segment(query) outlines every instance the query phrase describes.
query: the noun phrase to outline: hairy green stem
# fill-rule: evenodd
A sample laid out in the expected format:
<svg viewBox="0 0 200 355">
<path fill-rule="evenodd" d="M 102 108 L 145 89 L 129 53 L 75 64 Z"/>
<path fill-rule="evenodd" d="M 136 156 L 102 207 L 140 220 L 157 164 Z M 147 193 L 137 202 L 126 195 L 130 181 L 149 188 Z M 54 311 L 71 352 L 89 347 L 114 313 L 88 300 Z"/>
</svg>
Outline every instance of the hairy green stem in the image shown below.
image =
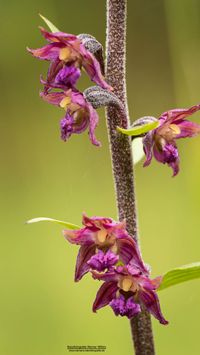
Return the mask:
<svg viewBox="0 0 200 355">
<path fill-rule="evenodd" d="M 110 106 L 107 110 L 107 121 L 109 136 L 111 156 L 112 156 L 112 165 L 116 196 L 119 219 L 126 220 L 128 233 L 138 242 L 137 214 L 135 193 L 134 186 L 134 171 L 131 146 L 131 138 L 116 132 L 116 126 L 120 126 L 126 129 L 129 125 L 129 118 L 126 91 L 126 28 L 127 6 L 127 0 L 107 0 L 107 27 L 106 50 L 106 78 L 108 82 L 113 88 L 114 92 L 124 105 L 126 114 L 122 116 L 116 108 Z M 136 355 L 151 355 L 155 354 L 150 314 L 144 309 L 141 313 L 131 319 L 130 324 Z"/>
</svg>

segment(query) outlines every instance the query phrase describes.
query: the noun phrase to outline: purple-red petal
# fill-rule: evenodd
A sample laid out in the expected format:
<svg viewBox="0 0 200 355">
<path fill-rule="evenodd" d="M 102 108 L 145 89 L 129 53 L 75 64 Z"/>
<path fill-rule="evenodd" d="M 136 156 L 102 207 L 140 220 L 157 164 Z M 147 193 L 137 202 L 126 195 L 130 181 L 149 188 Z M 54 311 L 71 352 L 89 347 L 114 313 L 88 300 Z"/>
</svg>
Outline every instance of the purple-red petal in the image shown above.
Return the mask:
<svg viewBox="0 0 200 355">
<path fill-rule="evenodd" d="M 140 300 L 151 314 L 157 319 L 158 319 L 161 324 L 166 325 L 168 324 L 168 321 L 163 317 L 160 306 L 159 299 L 155 291 L 152 290 L 142 289 L 139 292 L 139 298 Z"/>
<path fill-rule="evenodd" d="M 86 216 L 86 214 L 83 214 L 82 219 L 82 224 L 90 228 L 94 228 L 94 230 L 98 231 L 100 229 L 100 225 L 102 225 L 106 230 L 108 224 L 109 226 L 114 224 L 115 226 L 117 223 L 118 222 L 114 222 L 111 218 L 101 217 L 96 216 L 90 217 Z M 98 224 L 98 228 L 97 226 Z"/>
<path fill-rule="evenodd" d="M 163 119 L 165 122 L 170 123 L 176 123 L 177 120 L 183 120 L 189 116 L 195 113 L 200 110 L 200 104 L 196 105 L 195 105 L 187 109 L 173 109 L 165 112 L 161 114 L 160 118 L 158 119 Z"/>
<path fill-rule="evenodd" d="M 144 152 L 146 156 L 146 160 L 143 165 L 144 167 L 148 166 L 151 162 L 153 156 L 152 151 L 153 146 L 154 142 L 154 130 L 149 132 L 148 132 L 144 138 L 143 139 L 143 146 Z"/>
<path fill-rule="evenodd" d="M 62 32 L 54 32 L 54 33 L 46 31 L 43 27 L 40 27 L 41 34 L 42 34 L 44 38 L 50 41 L 55 42 L 62 42 L 66 43 L 67 41 L 71 41 L 78 40 L 77 36 L 73 35 L 74 34 L 69 34 Z"/>
<path fill-rule="evenodd" d="M 93 305 L 93 312 L 95 312 L 99 309 L 107 305 L 115 298 L 117 290 L 118 290 L 117 282 L 113 281 L 108 281 L 110 282 L 104 282 L 100 288 L 97 293 L 96 298 Z"/>
<path fill-rule="evenodd" d="M 144 273 L 148 273 L 148 271 L 144 263 L 143 262 L 137 243 L 130 237 L 126 237 L 128 238 L 123 238 L 117 239 L 116 244 L 117 242 L 118 251 L 120 258 L 123 262 L 123 263 L 127 264 L 130 262 L 135 265 L 139 267 Z"/>
<path fill-rule="evenodd" d="M 58 43 L 50 43 L 40 48 L 34 49 L 27 48 L 28 51 L 35 57 L 42 60 L 46 60 L 53 61 L 57 59 L 59 55 L 59 52 L 62 47 L 62 44 Z"/>
<path fill-rule="evenodd" d="M 85 70 L 89 76 L 91 80 L 104 89 L 106 89 L 110 91 L 112 90 L 111 86 L 106 82 L 101 72 L 101 68 L 99 63 L 92 53 L 91 53 L 85 48 L 83 44 L 81 44 L 80 47 L 80 52 L 82 56 L 83 59 L 82 64 Z"/>
<path fill-rule="evenodd" d="M 99 119 L 98 115 L 96 111 L 92 106 L 92 105 L 88 103 L 87 108 L 88 106 L 89 120 L 89 136 L 92 143 L 93 144 L 97 146 L 101 146 L 101 144 L 96 138 L 95 134 L 95 130 L 98 124 Z"/>
<path fill-rule="evenodd" d="M 94 243 L 93 232 L 88 228 L 81 228 L 83 229 L 75 230 L 64 230 L 63 233 L 64 237 L 71 243 L 74 244 L 83 245 L 92 242 Z"/>
<path fill-rule="evenodd" d="M 184 120 L 179 123 L 177 121 L 176 123 L 180 130 L 180 135 L 179 133 L 176 137 L 176 139 L 180 138 L 193 137 L 200 133 L 200 125 L 196 123 L 186 120 Z"/>
<path fill-rule="evenodd" d="M 53 92 L 47 93 L 41 92 L 40 95 L 44 101 L 48 102 L 49 103 L 54 105 L 59 106 L 61 102 L 66 96 L 64 92 Z"/>
<path fill-rule="evenodd" d="M 94 256 L 96 248 L 96 247 L 94 243 L 93 242 L 82 245 L 81 248 L 80 246 L 79 252 L 77 257 L 75 273 L 75 280 L 76 282 L 80 280 L 83 276 L 85 274 L 89 271 L 90 267 L 87 262 L 89 261 L 93 254 Z"/>
</svg>

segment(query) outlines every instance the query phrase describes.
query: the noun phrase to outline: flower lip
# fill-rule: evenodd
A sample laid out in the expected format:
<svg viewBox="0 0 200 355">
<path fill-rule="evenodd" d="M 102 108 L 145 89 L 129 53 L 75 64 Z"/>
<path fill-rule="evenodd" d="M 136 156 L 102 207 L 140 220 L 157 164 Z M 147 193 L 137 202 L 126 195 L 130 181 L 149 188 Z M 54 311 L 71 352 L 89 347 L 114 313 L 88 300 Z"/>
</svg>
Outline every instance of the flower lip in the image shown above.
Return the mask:
<svg viewBox="0 0 200 355">
<path fill-rule="evenodd" d="M 121 316 L 126 316 L 130 319 L 141 311 L 141 309 L 140 305 L 134 302 L 133 297 L 131 297 L 126 300 L 124 296 L 122 295 L 119 296 L 119 297 L 112 300 L 109 304 L 113 310 L 116 316 L 120 315 Z"/>
<path fill-rule="evenodd" d="M 60 123 L 61 133 L 61 138 L 64 142 L 65 141 L 70 137 L 73 132 L 73 125 L 74 121 L 72 117 L 68 113 L 67 116 L 65 118 L 61 119 Z"/>
<path fill-rule="evenodd" d="M 105 253 L 101 250 L 99 250 L 96 254 L 91 257 L 87 263 L 91 268 L 100 272 L 104 271 L 105 269 L 109 269 L 113 267 L 118 261 L 119 260 L 119 256 L 113 253 L 109 250 Z"/>
<path fill-rule="evenodd" d="M 56 85 L 61 87 L 61 88 L 65 87 L 63 88 L 69 87 L 69 88 L 75 85 L 81 74 L 80 69 L 74 66 L 75 65 L 70 65 L 68 66 L 64 66 L 58 73 L 55 78 L 55 83 Z"/>
<path fill-rule="evenodd" d="M 169 164 L 175 162 L 178 158 L 179 157 L 177 148 L 174 145 L 170 144 L 166 144 L 163 149 L 164 155 L 164 161 Z"/>
</svg>

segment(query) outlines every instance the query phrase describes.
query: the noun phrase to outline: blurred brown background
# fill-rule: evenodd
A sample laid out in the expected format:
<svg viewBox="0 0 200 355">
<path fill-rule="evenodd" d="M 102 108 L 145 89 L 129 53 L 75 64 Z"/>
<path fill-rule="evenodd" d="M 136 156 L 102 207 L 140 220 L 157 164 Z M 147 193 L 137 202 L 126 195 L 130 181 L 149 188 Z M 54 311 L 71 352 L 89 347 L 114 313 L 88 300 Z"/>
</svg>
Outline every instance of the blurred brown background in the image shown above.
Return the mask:
<svg viewBox="0 0 200 355">
<path fill-rule="evenodd" d="M 0 314 L 0 355 L 63 355 L 67 353 L 67 345 L 107 345 L 107 355 L 123 354 L 127 355 L 133 353 L 128 320 L 120 318 L 115 318 L 108 307 L 93 315 L 91 306 L 100 283 L 92 281 L 88 276 L 79 284 L 72 282 L 77 248 L 67 244 L 58 226 L 43 224 L 28 226 L 23 224 L 27 219 L 39 216 L 47 216 L 66 220 L 76 224 L 80 223 L 83 210 L 89 215 L 104 215 L 116 218 L 114 194 L 104 112 L 100 111 L 101 120 L 96 135 L 103 143 L 101 150 L 92 146 L 86 134 L 74 136 L 65 144 L 59 138 L 59 120 L 62 116 L 62 111 L 43 102 L 38 95 L 40 88 L 39 75 L 46 72 L 48 64 L 36 60 L 26 53 L 25 46 L 38 47 L 44 44 L 37 27 L 43 23 L 38 16 L 38 12 L 49 18 L 58 28 L 70 33 L 90 33 L 103 43 L 105 42 L 105 0 L 65 0 L 1 1 L 1 19 L 0 24 L 1 46 L 0 66 L 1 86 L 1 147 L 0 151 L 1 173 L 1 246 L 0 269 L 1 273 Z M 200 2 L 196 0 L 129 0 L 128 16 L 127 69 L 129 105 L 132 120 L 144 115 L 158 115 L 166 110 L 177 107 L 187 107 L 200 102 Z M 178 142 L 181 156 L 181 173 L 172 180 L 170 169 L 155 162 L 145 170 L 140 162 L 136 168 L 136 180 L 142 249 L 144 258 L 152 267 L 152 275 L 156 276 L 174 267 L 200 260 L 199 218 L 200 184 L 200 137 Z M 161 303 L 164 315 L 171 322 L 166 328 L 153 319 L 157 352 L 163 355 L 199 355 L 200 282 L 194 281 L 160 292 Z M 79 87 L 85 88 L 92 84 L 85 75 Z M 200 113 L 193 118 L 198 121 Z"/>
</svg>

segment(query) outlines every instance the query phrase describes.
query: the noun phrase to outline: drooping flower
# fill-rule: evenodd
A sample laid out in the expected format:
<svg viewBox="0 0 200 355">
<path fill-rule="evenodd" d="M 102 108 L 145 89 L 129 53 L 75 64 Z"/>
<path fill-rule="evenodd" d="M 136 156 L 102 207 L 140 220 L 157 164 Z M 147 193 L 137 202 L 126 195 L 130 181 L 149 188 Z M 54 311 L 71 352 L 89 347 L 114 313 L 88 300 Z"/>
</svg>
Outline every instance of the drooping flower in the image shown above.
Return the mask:
<svg viewBox="0 0 200 355">
<path fill-rule="evenodd" d="M 42 28 L 40 28 L 42 34 L 46 40 L 50 42 L 42 48 L 34 49 L 27 49 L 33 56 L 42 60 L 47 60 L 52 63 L 49 70 L 47 77 L 47 85 L 51 85 L 55 82 L 56 78 L 60 71 L 66 67 L 73 67 L 76 72 L 76 82 L 77 78 L 80 73 L 79 70 L 83 67 L 89 76 L 92 81 L 103 88 L 110 90 L 111 88 L 106 82 L 103 77 L 100 67 L 99 63 L 96 59 L 93 54 L 88 51 L 84 46 L 81 41 L 78 37 L 74 35 L 61 32 L 57 32 L 51 33 Z M 66 90 L 69 87 L 65 87 Z"/>
<path fill-rule="evenodd" d="M 96 111 L 89 102 L 87 102 L 82 93 L 76 90 L 69 89 L 69 90 L 61 92 L 42 92 L 41 95 L 42 98 L 49 103 L 59 106 L 66 111 L 65 117 L 61 120 L 60 124 L 61 136 L 62 140 L 66 141 L 72 134 L 79 134 L 89 128 L 89 135 L 91 142 L 95 145 L 99 146 L 100 144 L 96 138 L 94 133 L 98 123 L 98 115 Z"/>
<path fill-rule="evenodd" d="M 141 257 L 137 244 L 131 236 L 129 236 L 125 228 L 125 222 L 116 222 L 110 218 L 98 217 L 88 217 L 83 214 L 83 222 L 84 228 L 77 230 L 64 230 L 64 237 L 71 243 L 80 245 L 80 249 L 77 258 L 75 274 L 75 281 L 79 281 L 83 276 L 86 273 L 91 269 L 95 269 L 99 271 L 103 271 L 106 269 L 111 270 L 118 260 L 124 263 L 128 263 L 132 258 L 132 262 L 142 270 L 146 274 L 148 273 L 148 269 L 144 264 Z"/>
<path fill-rule="evenodd" d="M 163 316 L 161 311 L 158 297 L 156 293 L 156 290 L 160 285 L 162 278 L 158 277 L 152 280 L 131 262 L 129 264 L 122 266 L 118 266 L 111 270 L 103 274 L 96 271 L 91 271 L 95 279 L 103 280 L 104 282 L 98 291 L 93 306 L 93 311 L 95 312 L 99 309 L 107 305 L 110 305 L 116 315 L 126 316 L 131 319 L 136 314 L 141 311 L 140 305 L 142 305 L 162 324 L 168 324 L 168 323 Z"/>
<path fill-rule="evenodd" d="M 143 139 L 143 143 L 144 151 L 146 155 L 146 160 L 143 166 L 148 166 L 151 162 L 153 155 L 156 160 L 164 164 L 168 164 L 173 170 L 173 176 L 177 175 L 179 171 L 179 155 L 178 150 L 176 144 L 176 139 L 184 138 L 189 137 L 193 137 L 200 133 L 200 125 L 196 123 L 187 120 L 186 118 L 191 115 L 200 110 L 200 103 L 187 109 L 176 109 L 172 110 L 162 113 L 159 119 L 159 125 L 155 130 L 149 131 Z"/>
</svg>

